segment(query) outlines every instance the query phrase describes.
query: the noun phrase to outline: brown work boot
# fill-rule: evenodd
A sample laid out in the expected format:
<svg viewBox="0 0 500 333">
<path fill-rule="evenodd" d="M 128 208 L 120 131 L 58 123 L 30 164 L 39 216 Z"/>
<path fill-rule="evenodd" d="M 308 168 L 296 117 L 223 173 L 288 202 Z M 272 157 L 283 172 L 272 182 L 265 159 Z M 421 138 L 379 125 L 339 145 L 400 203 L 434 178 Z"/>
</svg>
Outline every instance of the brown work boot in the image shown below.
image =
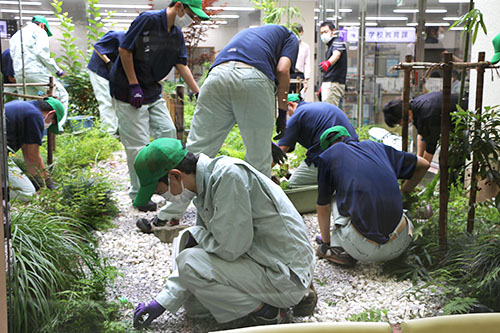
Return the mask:
<svg viewBox="0 0 500 333">
<path fill-rule="evenodd" d="M 332 247 L 325 243 L 323 243 L 317 247 L 316 252 L 318 256 L 326 259 L 337 264 L 342 265 L 348 267 L 353 267 L 356 263 L 358 261 L 351 256 L 341 247 Z"/>
<path fill-rule="evenodd" d="M 304 316 L 310 316 L 313 314 L 315 307 L 317 303 L 318 297 L 313 284 L 311 281 L 311 284 L 308 290 L 308 291 L 301 301 L 296 305 L 292 307 L 294 317 L 295 316 L 301 317 Z"/>
</svg>

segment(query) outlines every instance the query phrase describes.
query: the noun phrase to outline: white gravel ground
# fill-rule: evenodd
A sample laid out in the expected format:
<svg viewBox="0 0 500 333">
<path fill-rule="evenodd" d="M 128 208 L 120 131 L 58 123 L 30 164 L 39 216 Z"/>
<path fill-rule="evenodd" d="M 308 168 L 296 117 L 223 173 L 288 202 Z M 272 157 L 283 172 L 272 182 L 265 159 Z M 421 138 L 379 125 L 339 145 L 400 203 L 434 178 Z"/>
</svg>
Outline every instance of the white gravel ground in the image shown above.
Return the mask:
<svg viewBox="0 0 500 333">
<path fill-rule="evenodd" d="M 343 268 L 322 259 L 317 261 L 314 280 L 319 299 L 314 316 L 291 318 L 291 322 L 311 322 L 344 321 L 351 316 L 373 309 L 387 312 L 387 318 L 380 319 L 395 324 L 404 320 L 436 315 L 440 308 L 440 297 L 429 291 L 422 293 L 409 292 L 412 284 L 408 281 L 398 282 L 381 274 L 380 266 L 376 264 L 358 264 L 353 268 Z M 135 225 L 136 220 L 141 217 L 153 217 L 155 213 L 144 213 L 132 208 L 127 192 L 129 182 L 124 152 L 117 152 L 113 160 L 100 164 L 99 168 L 117 183 L 114 195 L 121 212 L 114 222 L 118 226 L 105 232 L 99 232 L 100 248 L 104 256 L 110 258 L 110 264 L 115 266 L 122 274 L 109 289 L 109 299 L 115 300 L 124 297 L 134 304 L 152 299 L 162 288 L 171 271 L 171 244 L 162 243 L 152 234 L 144 234 L 138 231 Z M 230 328 L 242 323 L 235 322 L 219 326 L 214 319 L 192 319 L 187 317 L 182 309 L 177 314 L 164 313 L 150 325 L 153 332 L 205 332 Z M 314 238 L 319 232 L 315 214 L 307 214 L 302 217 L 308 227 L 310 240 L 314 244 Z M 190 206 L 181 223 L 186 224 L 194 224 L 195 208 Z M 133 310 L 126 310 L 122 315 L 132 321 Z M 154 196 L 153 200 L 163 205 L 164 199 Z"/>
</svg>

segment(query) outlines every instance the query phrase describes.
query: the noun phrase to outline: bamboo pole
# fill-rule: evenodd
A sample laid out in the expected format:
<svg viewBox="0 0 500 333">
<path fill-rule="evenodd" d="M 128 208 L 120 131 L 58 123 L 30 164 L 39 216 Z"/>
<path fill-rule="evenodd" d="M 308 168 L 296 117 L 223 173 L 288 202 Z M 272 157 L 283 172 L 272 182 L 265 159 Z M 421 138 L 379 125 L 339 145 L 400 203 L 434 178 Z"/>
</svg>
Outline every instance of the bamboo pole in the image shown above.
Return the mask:
<svg viewBox="0 0 500 333">
<path fill-rule="evenodd" d="M 445 63 L 443 67 L 443 97 L 441 117 L 441 149 L 439 158 L 440 176 L 440 199 L 439 222 L 439 244 L 442 250 L 445 250 L 447 246 L 447 225 L 448 209 L 449 191 L 448 187 L 449 169 L 449 152 L 450 130 L 450 112 L 451 78 L 452 67 L 451 63 L 452 55 L 451 53 L 445 53 Z"/>
<path fill-rule="evenodd" d="M 411 68 L 405 68 L 404 73 L 404 77 L 403 100 L 403 109 L 402 140 L 402 150 L 406 152 L 408 151 L 408 121 L 409 107 L 410 85 L 410 80 Z M 412 55 L 406 55 L 405 60 L 407 62 L 412 62 Z"/>
<path fill-rule="evenodd" d="M 175 125 L 177 133 L 177 139 L 182 141 L 183 143 L 184 141 L 184 87 L 183 85 L 179 85 L 176 87 L 176 91 L 177 97 L 175 105 L 176 105 L 175 110 Z"/>
<path fill-rule="evenodd" d="M 477 191 L 477 181 L 476 177 L 479 167 L 477 152 L 473 152 L 473 159 L 471 175 L 471 184 L 469 200 L 469 207 L 467 223 L 467 233 L 473 233 L 473 228 L 475 216 L 475 206 Z M 482 111 L 482 107 L 484 75 L 484 67 L 477 66 L 476 100 L 475 103 L 476 114 L 480 116 Z M 478 59 L 481 63 L 485 58 L 485 52 L 479 52 Z M 479 130 L 481 125 L 480 122 L 476 122 L 474 128 L 475 131 Z"/>
</svg>

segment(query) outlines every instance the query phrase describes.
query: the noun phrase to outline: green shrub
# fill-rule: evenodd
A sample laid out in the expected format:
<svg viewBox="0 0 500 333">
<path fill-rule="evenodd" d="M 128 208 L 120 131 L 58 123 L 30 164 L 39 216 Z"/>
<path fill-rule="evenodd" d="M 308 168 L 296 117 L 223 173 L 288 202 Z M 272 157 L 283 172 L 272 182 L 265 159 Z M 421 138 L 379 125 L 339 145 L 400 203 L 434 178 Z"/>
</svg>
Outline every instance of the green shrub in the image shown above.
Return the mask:
<svg viewBox="0 0 500 333">
<path fill-rule="evenodd" d="M 122 148 L 120 142 L 114 137 L 95 127 L 78 134 L 72 133 L 65 133 L 57 136 L 57 146 L 54 155 L 54 163 L 52 166 L 52 173 L 55 178 L 76 168 L 82 168 L 102 160 L 106 160 L 110 158 L 113 152 Z M 46 149 L 43 145 L 40 150 L 42 156 L 46 156 Z"/>
<path fill-rule="evenodd" d="M 82 227 L 78 221 L 66 217 L 52 216 L 42 211 L 24 207 L 12 213 L 12 274 L 9 284 L 11 295 L 14 332 L 26 332 L 39 331 L 46 326 L 57 327 L 56 317 L 58 301 L 64 297 L 63 291 L 73 289 L 81 280 L 92 280 L 94 276 L 102 275 L 106 268 L 95 251 L 92 238 Z M 100 287 L 102 297 L 104 288 Z"/>
<path fill-rule="evenodd" d="M 361 322 L 389 322 L 387 314 L 388 314 L 388 310 L 384 309 L 377 309 L 371 308 L 358 314 L 353 315 L 347 318 L 348 321 Z"/>
<path fill-rule="evenodd" d="M 89 170 L 82 169 L 63 175 L 59 181 L 57 189 L 53 191 L 46 189 L 42 190 L 40 194 L 33 204 L 48 213 L 56 215 L 71 217 L 80 221 L 87 229 L 104 230 L 113 226 L 112 221 L 119 211 L 114 201 L 111 196 L 113 187 L 111 183 L 102 175 L 93 173 Z"/>
</svg>

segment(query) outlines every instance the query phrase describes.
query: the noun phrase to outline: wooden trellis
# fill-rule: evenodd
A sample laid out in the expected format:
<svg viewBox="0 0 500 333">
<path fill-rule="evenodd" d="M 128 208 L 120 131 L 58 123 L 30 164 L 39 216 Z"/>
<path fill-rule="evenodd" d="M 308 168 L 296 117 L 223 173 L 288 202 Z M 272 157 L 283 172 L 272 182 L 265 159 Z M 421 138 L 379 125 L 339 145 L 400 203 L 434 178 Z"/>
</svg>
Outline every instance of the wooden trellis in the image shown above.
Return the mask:
<svg viewBox="0 0 500 333">
<path fill-rule="evenodd" d="M 482 109 L 484 76 L 484 72 L 486 68 L 498 68 L 498 66 L 494 66 L 488 61 L 484 61 L 485 57 L 485 52 L 479 52 L 478 58 L 478 62 L 452 62 L 452 53 L 445 53 L 445 57 L 444 62 L 439 63 L 419 62 L 412 62 L 412 55 L 406 55 L 405 60 L 392 68 L 396 70 L 404 70 L 403 106 L 402 149 L 408 151 L 408 115 L 409 109 L 410 75 L 412 70 L 430 70 L 435 69 L 442 70 L 443 74 L 443 97 L 441 117 L 441 149 L 439 158 L 440 178 L 440 198 L 439 221 L 439 244 L 444 249 L 447 245 L 447 225 L 449 193 L 448 187 L 449 169 L 450 118 L 451 74 L 453 69 L 463 69 L 472 68 L 477 70 L 476 97 L 475 106 L 476 112 L 480 114 Z M 476 156 L 473 156 L 473 163 L 471 175 L 471 185 L 468 218 L 467 231 L 472 234 L 475 211 L 476 191 L 477 183 L 476 176 L 478 169 L 478 162 Z"/>
</svg>

